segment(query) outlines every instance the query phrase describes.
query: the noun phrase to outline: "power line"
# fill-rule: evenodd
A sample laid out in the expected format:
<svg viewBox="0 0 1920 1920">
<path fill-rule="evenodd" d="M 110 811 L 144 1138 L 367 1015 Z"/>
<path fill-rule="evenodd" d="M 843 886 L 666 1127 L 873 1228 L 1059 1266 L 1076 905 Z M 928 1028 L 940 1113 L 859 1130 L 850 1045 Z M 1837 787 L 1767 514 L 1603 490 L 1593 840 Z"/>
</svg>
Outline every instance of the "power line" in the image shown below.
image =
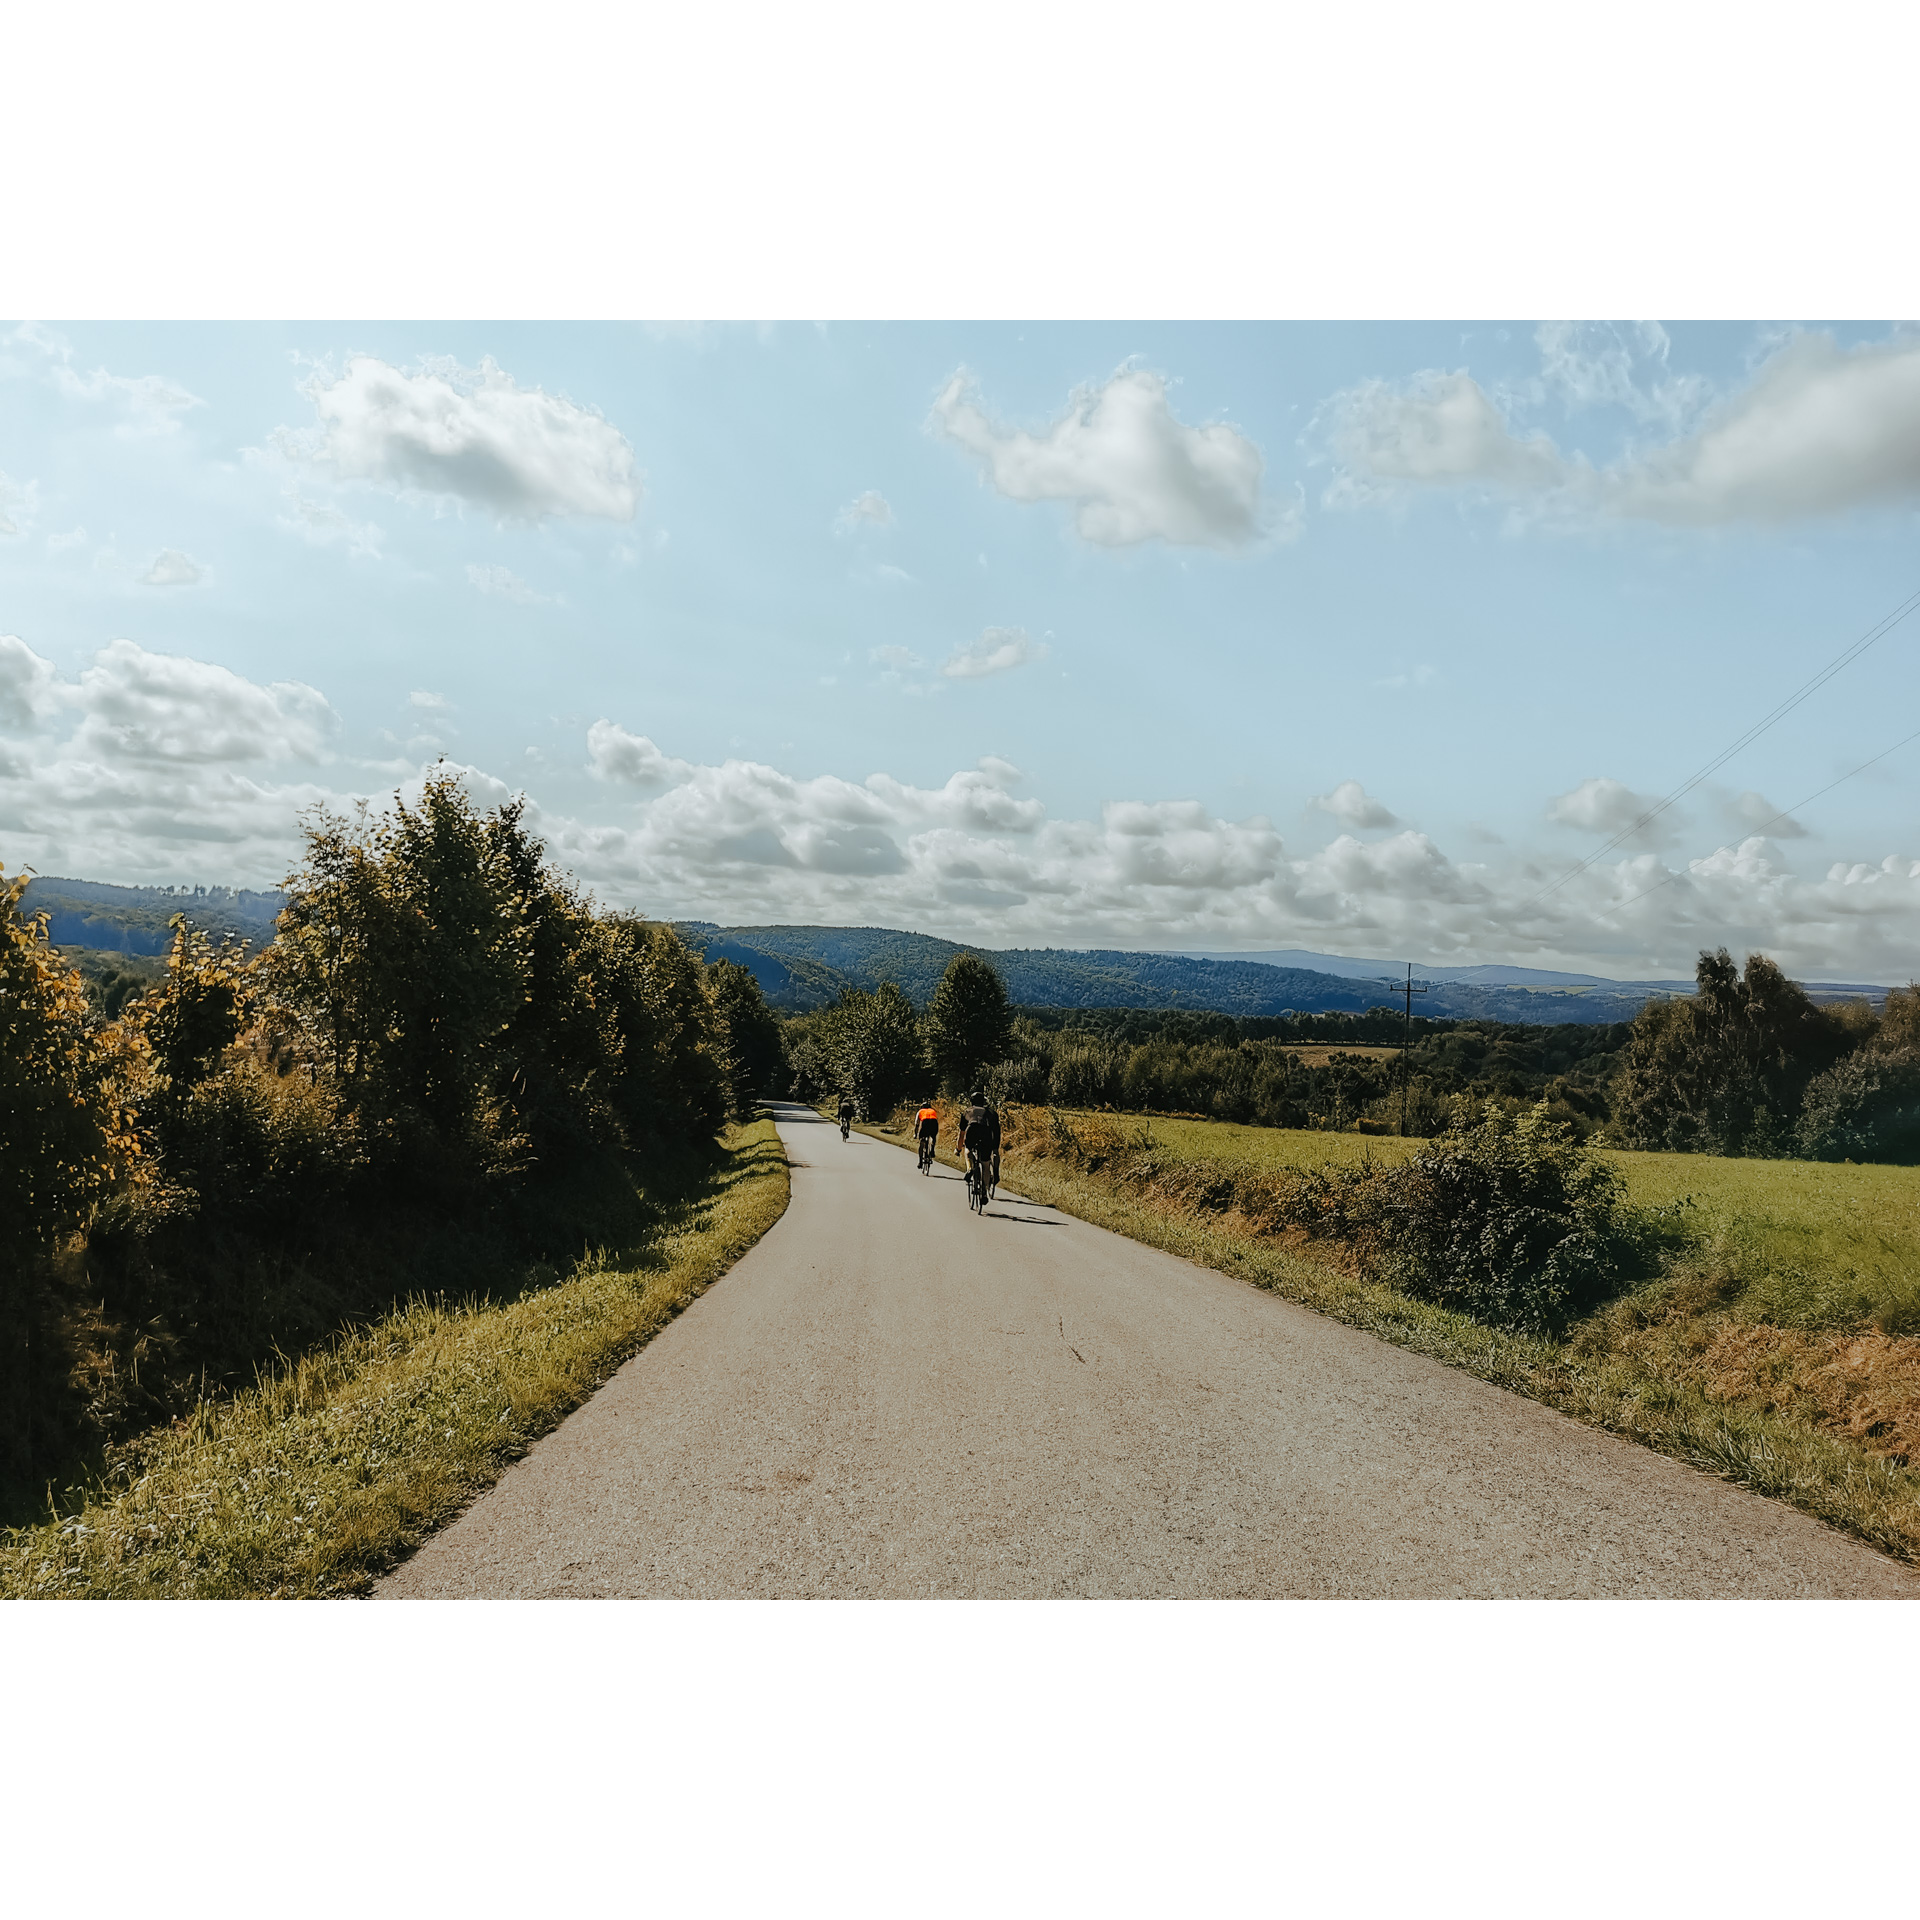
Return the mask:
<svg viewBox="0 0 1920 1920">
<path fill-rule="evenodd" d="M 1904 738 L 1799 803 L 1779 812 L 1754 830 L 1752 837 L 1765 834 L 1772 826 L 1805 808 L 1857 775 L 1920 737 L 1920 729 Z M 1618 912 L 1679 879 L 1681 874 L 1676 872 L 1606 911 Z"/>
<path fill-rule="evenodd" d="M 1551 894 L 1633 837 L 1838 674 L 1920 606 L 1919 589 L 1821 671 L 1749 729 L 1708 764 L 1571 869 L 1519 904 L 1521 912 Z"/>
</svg>

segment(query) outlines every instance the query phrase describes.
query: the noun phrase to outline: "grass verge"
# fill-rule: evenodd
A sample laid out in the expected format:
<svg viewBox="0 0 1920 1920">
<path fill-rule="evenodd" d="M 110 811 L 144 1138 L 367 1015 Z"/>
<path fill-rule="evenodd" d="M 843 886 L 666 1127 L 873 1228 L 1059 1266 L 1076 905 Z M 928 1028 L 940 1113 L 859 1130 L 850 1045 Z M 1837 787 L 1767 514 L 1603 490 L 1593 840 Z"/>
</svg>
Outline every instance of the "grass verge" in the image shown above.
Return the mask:
<svg viewBox="0 0 1920 1920">
<path fill-rule="evenodd" d="M 587 1257 L 563 1278 L 535 1269 L 520 1297 L 502 1302 L 413 1302 L 225 1400 L 204 1402 L 189 1419 L 147 1438 L 119 1472 L 60 1520 L 10 1530 L 0 1544 L 0 1597 L 198 1598 L 319 1597 L 365 1592 L 375 1576 L 460 1510 L 718 1278 L 782 1215 L 790 1192 L 785 1159 L 770 1118 L 730 1130 L 715 1161 L 686 1164 L 650 1195 L 651 1231 L 636 1245 Z"/>
<path fill-rule="evenodd" d="M 1616 1303 L 1561 1343 L 1516 1336 L 1305 1255 L 1225 1214 L 1197 1213 L 1115 1176 L 1110 1147 L 1124 1144 L 1123 1129 L 1105 1121 L 1110 1152 L 1091 1170 L 1049 1153 L 1045 1110 L 1009 1114 L 1004 1159 L 1008 1185 L 1067 1214 L 1224 1273 L 1769 1497 L 1779 1498 L 1903 1561 L 1920 1565 L 1920 1472 L 1822 1422 L 1817 1408 L 1777 1389 L 1730 1390 L 1726 1373 L 1704 1374 L 1696 1363 L 1700 1334 L 1681 1284 Z M 863 1129 L 910 1149 L 910 1133 L 890 1126 Z M 1356 1137 L 1309 1135 L 1308 1142 L 1350 1139 L 1353 1150 L 1368 1145 Z M 1261 1165 L 1274 1164 L 1272 1143 L 1263 1140 Z M 1167 1127 L 1151 1122 L 1156 1150 Z"/>
</svg>

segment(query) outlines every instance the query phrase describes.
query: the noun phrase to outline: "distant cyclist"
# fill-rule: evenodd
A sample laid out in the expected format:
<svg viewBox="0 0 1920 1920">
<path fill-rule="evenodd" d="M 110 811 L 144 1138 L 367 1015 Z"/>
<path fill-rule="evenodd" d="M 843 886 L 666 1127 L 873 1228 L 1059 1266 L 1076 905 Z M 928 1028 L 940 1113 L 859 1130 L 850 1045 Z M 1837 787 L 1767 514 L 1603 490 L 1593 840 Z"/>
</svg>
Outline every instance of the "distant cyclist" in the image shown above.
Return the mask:
<svg viewBox="0 0 1920 1920">
<path fill-rule="evenodd" d="M 939 1112 L 930 1099 L 920 1107 L 915 1118 L 915 1128 L 918 1145 L 918 1164 L 922 1172 L 927 1172 L 935 1156 L 939 1126 Z"/>
<path fill-rule="evenodd" d="M 856 1116 L 855 1102 L 850 1094 L 844 1092 L 839 1101 L 838 1116 L 841 1135 L 844 1142 L 849 1137 L 851 1124 Z"/>
<path fill-rule="evenodd" d="M 997 1113 L 978 1090 L 969 1093 L 967 1107 L 960 1117 L 958 1143 L 970 1166 L 976 1164 L 980 1166 L 986 1189 L 990 1192 L 998 1184 L 1001 1140 L 1000 1122 Z"/>
</svg>

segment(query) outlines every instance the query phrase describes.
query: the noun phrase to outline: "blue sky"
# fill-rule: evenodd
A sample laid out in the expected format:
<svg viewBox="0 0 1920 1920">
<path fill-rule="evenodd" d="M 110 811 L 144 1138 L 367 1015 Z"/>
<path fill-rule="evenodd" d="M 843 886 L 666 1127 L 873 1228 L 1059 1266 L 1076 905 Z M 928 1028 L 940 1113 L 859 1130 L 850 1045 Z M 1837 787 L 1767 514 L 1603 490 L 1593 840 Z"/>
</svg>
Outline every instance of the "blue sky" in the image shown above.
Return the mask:
<svg viewBox="0 0 1920 1920">
<path fill-rule="evenodd" d="M 1920 468 L 1920 336 L 1876 325 L 1097 324 L 710 325 L 329 323 L 19 326 L 0 342 L 0 861 L 120 881 L 273 882 L 297 856 L 299 807 L 409 789 L 444 755 L 485 799 L 524 789 L 558 857 L 605 901 L 662 915 L 894 924 L 986 943 L 1321 951 L 1683 973 L 1702 944 L 1764 949 L 1817 977 L 1906 980 L 1920 923 L 1919 742 L 1792 816 L 1772 818 L 1908 734 L 1919 614 L 1649 827 L 1638 817 L 1914 591 Z M 1553 892 L 1549 886 L 1623 830 L 1621 843 Z"/>
</svg>

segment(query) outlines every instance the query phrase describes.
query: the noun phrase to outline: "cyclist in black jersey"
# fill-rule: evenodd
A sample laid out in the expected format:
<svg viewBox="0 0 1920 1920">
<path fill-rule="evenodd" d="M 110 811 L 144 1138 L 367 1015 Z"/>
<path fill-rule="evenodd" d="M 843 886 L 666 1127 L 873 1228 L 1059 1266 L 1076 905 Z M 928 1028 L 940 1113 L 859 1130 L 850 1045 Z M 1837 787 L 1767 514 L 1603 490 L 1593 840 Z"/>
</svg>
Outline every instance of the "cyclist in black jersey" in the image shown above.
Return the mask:
<svg viewBox="0 0 1920 1920">
<path fill-rule="evenodd" d="M 849 1137 L 851 1124 L 856 1116 L 855 1102 L 850 1094 L 842 1094 L 838 1109 L 838 1119 L 843 1142 Z"/>
<path fill-rule="evenodd" d="M 981 1167 L 987 1191 L 998 1185 L 1001 1138 L 999 1116 L 978 1090 L 968 1094 L 968 1103 L 959 1120 L 959 1144 L 970 1166 L 977 1162 Z"/>
</svg>

